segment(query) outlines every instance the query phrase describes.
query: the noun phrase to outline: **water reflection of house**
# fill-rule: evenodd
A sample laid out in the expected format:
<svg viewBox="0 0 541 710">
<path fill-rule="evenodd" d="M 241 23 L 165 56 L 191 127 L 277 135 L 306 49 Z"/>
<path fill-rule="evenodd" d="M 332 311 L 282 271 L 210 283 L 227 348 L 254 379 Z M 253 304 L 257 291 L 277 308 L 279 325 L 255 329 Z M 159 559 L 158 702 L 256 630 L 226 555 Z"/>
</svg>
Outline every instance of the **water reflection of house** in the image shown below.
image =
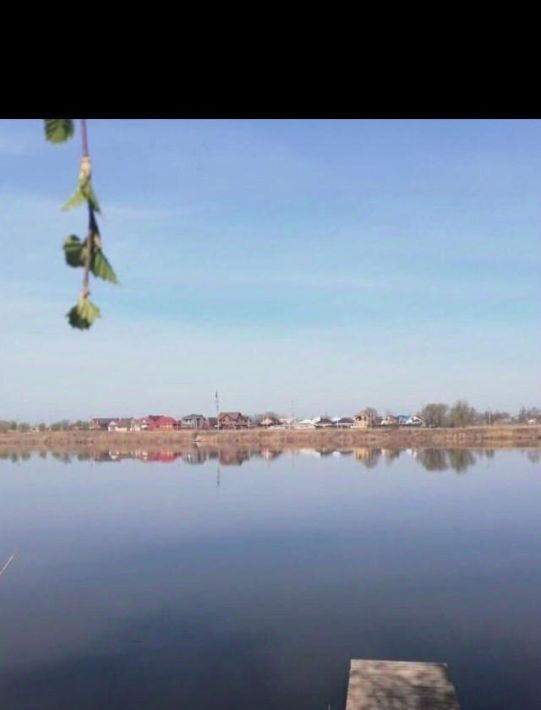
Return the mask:
<svg viewBox="0 0 541 710">
<path fill-rule="evenodd" d="M 368 467 L 372 467 L 376 465 L 379 459 L 381 454 L 381 450 L 369 447 L 359 447 L 354 449 L 355 458 L 366 466 Z"/>
<path fill-rule="evenodd" d="M 267 448 L 263 448 L 260 452 L 261 457 L 265 459 L 266 460 L 272 460 L 278 457 L 283 453 L 282 450 L 279 450 Z"/>
<path fill-rule="evenodd" d="M 399 457 L 401 453 L 400 449 L 393 448 L 395 449 L 382 448 L 381 451 L 382 455 L 389 461 L 391 461 Z"/>
<path fill-rule="evenodd" d="M 207 460 L 207 453 L 203 450 L 199 449 L 195 449 L 195 450 L 184 453 L 182 457 L 183 461 L 189 464 L 197 465 L 202 464 Z"/>
<path fill-rule="evenodd" d="M 148 454 L 147 460 L 153 462 L 158 462 L 169 463 L 174 461 L 181 455 L 173 451 L 161 451 L 159 452 L 152 452 Z"/>
<path fill-rule="evenodd" d="M 148 458 L 148 451 L 144 450 L 135 450 L 133 453 L 133 457 L 140 460 L 146 461 Z"/>
<path fill-rule="evenodd" d="M 118 461 L 120 460 L 119 456 L 116 452 L 112 452 L 106 451 L 108 452 L 98 452 L 93 456 L 93 460 L 97 462 L 107 462 Z"/>
<path fill-rule="evenodd" d="M 250 458 L 249 453 L 245 451 L 240 451 L 233 449 L 221 449 L 219 452 L 219 460 L 220 464 L 225 465 L 234 465 L 238 466 L 242 465 L 242 463 Z"/>
<path fill-rule="evenodd" d="M 323 457 L 330 456 L 334 454 L 335 450 L 334 448 L 318 448 L 317 450 L 321 457 Z"/>
</svg>

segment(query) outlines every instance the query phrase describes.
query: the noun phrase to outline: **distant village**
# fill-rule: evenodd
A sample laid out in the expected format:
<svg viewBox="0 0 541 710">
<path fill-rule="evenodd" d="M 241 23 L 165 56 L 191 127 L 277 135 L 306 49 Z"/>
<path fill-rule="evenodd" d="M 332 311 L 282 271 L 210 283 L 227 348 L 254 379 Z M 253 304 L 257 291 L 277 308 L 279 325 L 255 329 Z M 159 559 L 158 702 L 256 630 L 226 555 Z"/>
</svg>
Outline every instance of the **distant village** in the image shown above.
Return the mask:
<svg viewBox="0 0 541 710">
<path fill-rule="evenodd" d="M 395 415 L 388 412 L 380 416 L 375 408 L 367 407 L 353 416 L 331 417 L 327 415 L 310 418 L 285 417 L 272 412 L 251 416 L 246 415 L 239 411 L 220 412 L 216 417 L 199 414 L 190 414 L 177 419 L 166 415 L 151 415 L 140 418 L 94 418 L 90 420 L 88 429 L 116 432 L 166 430 L 233 430 L 254 428 L 307 430 L 326 429 L 353 429 L 413 427 L 445 427 L 500 424 L 541 424 L 541 411 L 538 407 L 522 408 L 515 417 L 504 411 L 493 411 L 479 412 L 463 400 L 459 400 L 451 407 L 443 403 L 427 404 L 418 414 L 401 414 Z"/>
<path fill-rule="evenodd" d="M 372 416 L 368 413 L 360 413 L 352 417 L 337 417 L 333 418 L 322 416 L 311 419 L 296 419 L 269 414 L 252 417 L 234 411 L 220 413 L 215 417 L 208 417 L 201 414 L 191 414 L 178 419 L 165 415 L 151 415 L 140 418 L 94 418 L 90 420 L 89 429 L 95 431 L 126 432 L 130 431 L 177 430 L 232 430 L 253 428 L 274 429 L 294 429 L 298 430 L 335 428 L 343 429 L 393 426 L 426 426 L 424 420 L 417 415 L 379 416 Z"/>
<path fill-rule="evenodd" d="M 407 428 L 419 427 L 442 428 L 452 427 L 523 424 L 541 424 L 541 409 L 537 407 L 523 407 L 514 415 L 507 412 L 494 410 L 478 411 L 462 399 L 451 406 L 443 403 L 426 404 L 417 414 L 390 414 L 380 415 L 374 408 L 368 407 L 353 416 L 332 417 L 325 414 L 312 418 L 301 418 L 282 416 L 274 412 L 255 415 L 246 415 L 239 411 L 219 412 L 216 417 L 199 414 L 190 414 L 178 418 L 163 414 L 156 414 L 140 417 L 94 417 L 88 420 L 71 421 L 64 419 L 59 422 L 34 424 L 18 421 L 0 420 L 0 433 L 12 431 L 90 431 L 127 432 L 195 430 L 200 431 L 206 430 L 275 429 L 313 430 L 328 429 Z"/>
</svg>

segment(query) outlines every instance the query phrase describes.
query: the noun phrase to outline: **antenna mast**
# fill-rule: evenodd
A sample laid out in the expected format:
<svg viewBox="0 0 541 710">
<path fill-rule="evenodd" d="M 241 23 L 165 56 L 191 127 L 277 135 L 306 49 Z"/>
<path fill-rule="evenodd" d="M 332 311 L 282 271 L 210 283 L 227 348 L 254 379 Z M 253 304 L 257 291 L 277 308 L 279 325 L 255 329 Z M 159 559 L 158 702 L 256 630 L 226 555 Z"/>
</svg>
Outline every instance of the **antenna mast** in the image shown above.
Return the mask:
<svg viewBox="0 0 541 710">
<path fill-rule="evenodd" d="M 221 428 L 220 427 L 219 416 L 219 396 L 217 391 L 216 390 L 215 395 L 216 410 L 217 418 L 217 429 Z"/>
</svg>

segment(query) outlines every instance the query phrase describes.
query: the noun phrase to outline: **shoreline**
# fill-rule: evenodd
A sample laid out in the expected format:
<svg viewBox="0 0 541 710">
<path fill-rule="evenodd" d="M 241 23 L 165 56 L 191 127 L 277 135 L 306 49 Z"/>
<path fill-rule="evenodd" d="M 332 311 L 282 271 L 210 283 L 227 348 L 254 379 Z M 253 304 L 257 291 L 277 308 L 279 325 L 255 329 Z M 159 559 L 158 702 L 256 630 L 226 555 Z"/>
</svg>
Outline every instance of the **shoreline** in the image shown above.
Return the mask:
<svg viewBox="0 0 541 710">
<path fill-rule="evenodd" d="M 360 447 L 401 448 L 504 448 L 541 447 L 541 425 L 504 425 L 500 426 L 476 426 L 460 428 L 370 429 L 346 430 L 294 430 L 282 429 L 268 430 L 258 429 L 213 431 L 197 430 L 128 432 L 73 431 L 39 432 L 0 432 L 0 452 L 18 450 L 25 451 L 48 451 L 107 450 L 112 448 L 126 451 L 142 448 L 152 450 L 179 448 L 197 449 L 216 448 L 246 448 L 259 447 L 288 449 L 303 448 L 323 449 Z"/>
</svg>

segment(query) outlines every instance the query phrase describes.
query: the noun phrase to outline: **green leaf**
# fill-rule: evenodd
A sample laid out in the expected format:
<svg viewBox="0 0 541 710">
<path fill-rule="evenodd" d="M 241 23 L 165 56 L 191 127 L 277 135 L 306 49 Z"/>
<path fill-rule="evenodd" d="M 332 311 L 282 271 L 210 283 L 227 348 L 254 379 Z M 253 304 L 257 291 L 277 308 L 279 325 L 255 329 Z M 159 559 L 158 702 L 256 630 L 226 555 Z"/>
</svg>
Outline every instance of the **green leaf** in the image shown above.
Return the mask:
<svg viewBox="0 0 541 710">
<path fill-rule="evenodd" d="M 66 211 L 74 208 L 85 202 L 86 198 L 81 189 L 79 184 L 74 193 L 64 205 L 62 209 Z"/>
<path fill-rule="evenodd" d="M 45 136 L 47 140 L 53 143 L 62 143 L 74 136 L 74 124 L 73 119 L 44 119 Z"/>
<path fill-rule="evenodd" d="M 116 284 L 118 281 L 117 277 L 111 265 L 101 249 L 101 240 L 98 234 L 94 234 L 94 248 L 90 268 L 91 272 L 97 277 Z M 63 246 L 66 262 L 70 267 L 85 267 L 88 244 L 88 238 L 82 241 L 75 235 L 71 235 L 66 238 Z"/>
<path fill-rule="evenodd" d="M 62 209 L 66 211 L 74 208 L 86 202 L 90 205 L 94 211 L 100 213 L 100 207 L 91 182 L 90 178 L 86 177 L 80 180 L 74 193 L 65 204 Z"/>
<path fill-rule="evenodd" d="M 78 301 L 78 311 L 81 317 L 87 321 L 91 324 L 95 321 L 96 318 L 101 317 L 101 313 L 99 308 L 94 304 L 86 298 L 80 297 Z"/>
<path fill-rule="evenodd" d="M 76 235 L 71 235 L 66 238 L 63 246 L 66 262 L 70 267 L 79 267 L 84 266 L 85 261 L 84 248 L 86 241 L 82 242 Z"/>
<path fill-rule="evenodd" d="M 112 267 L 103 253 L 100 249 L 95 249 L 94 252 L 91 267 L 91 271 L 95 276 L 114 283 L 118 283 L 117 277 Z"/>
<path fill-rule="evenodd" d="M 99 204 L 90 179 L 86 178 L 81 185 L 81 191 L 84 197 L 95 212 L 101 213 Z"/>
<path fill-rule="evenodd" d="M 80 297 L 76 305 L 66 314 L 70 325 L 75 328 L 83 330 L 91 327 L 96 318 L 101 317 L 100 309 L 86 298 Z"/>
<path fill-rule="evenodd" d="M 70 325 L 74 328 L 81 329 L 81 330 L 90 328 L 91 324 L 80 316 L 78 309 L 78 306 L 73 306 L 70 310 L 66 315 L 68 319 Z"/>
</svg>

